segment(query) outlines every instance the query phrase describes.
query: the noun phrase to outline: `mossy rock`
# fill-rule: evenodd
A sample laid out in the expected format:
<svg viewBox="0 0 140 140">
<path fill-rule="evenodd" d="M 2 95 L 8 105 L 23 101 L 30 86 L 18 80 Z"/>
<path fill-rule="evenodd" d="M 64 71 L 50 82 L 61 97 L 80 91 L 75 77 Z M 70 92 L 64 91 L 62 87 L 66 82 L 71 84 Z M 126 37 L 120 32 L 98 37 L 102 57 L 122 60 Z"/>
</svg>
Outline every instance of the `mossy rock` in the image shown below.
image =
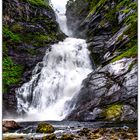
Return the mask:
<svg viewBox="0 0 140 140">
<path fill-rule="evenodd" d="M 16 23 L 14 24 L 13 24 L 11 28 L 12 30 L 12 31 L 16 32 L 20 32 L 26 29 L 25 28 L 24 26 L 19 24 L 20 23 Z"/>
<path fill-rule="evenodd" d="M 55 130 L 53 126 L 47 123 L 40 123 L 37 128 L 36 131 L 38 133 L 53 133 Z"/>
<path fill-rule="evenodd" d="M 74 135 L 68 134 L 63 134 L 61 138 L 59 139 L 62 140 L 74 140 Z"/>
<path fill-rule="evenodd" d="M 132 47 L 122 53 L 118 56 L 111 60 L 111 62 L 114 62 L 122 59 L 123 58 L 132 58 L 130 57 L 134 58 L 132 57 L 137 57 L 138 53 L 138 47 L 136 45 Z"/>
<path fill-rule="evenodd" d="M 49 4 L 48 0 L 23 0 L 26 1 L 33 5 L 40 7 L 49 8 L 50 7 Z"/>
<path fill-rule="evenodd" d="M 51 134 L 51 135 L 46 136 L 41 139 L 43 140 L 56 140 L 57 138 L 55 134 Z"/>
<path fill-rule="evenodd" d="M 115 104 L 108 106 L 105 110 L 104 114 L 107 120 L 118 120 L 116 119 L 120 118 L 122 111 L 122 106 L 124 105 L 120 104 Z"/>
</svg>

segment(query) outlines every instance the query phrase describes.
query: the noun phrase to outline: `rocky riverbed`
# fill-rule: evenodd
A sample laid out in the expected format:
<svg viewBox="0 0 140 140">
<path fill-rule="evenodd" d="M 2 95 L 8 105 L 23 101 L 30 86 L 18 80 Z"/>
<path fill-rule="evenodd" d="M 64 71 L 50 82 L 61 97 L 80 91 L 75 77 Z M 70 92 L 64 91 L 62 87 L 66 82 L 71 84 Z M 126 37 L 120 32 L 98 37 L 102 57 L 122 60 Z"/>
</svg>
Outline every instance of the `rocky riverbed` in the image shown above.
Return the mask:
<svg viewBox="0 0 140 140">
<path fill-rule="evenodd" d="M 66 121 L 58 122 L 19 122 L 17 123 L 13 121 L 3 121 L 3 133 L 3 139 L 6 140 L 97 140 L 124 140 L 136 140 L 137 138 L 137 128 L 136 130 L 137 125 L 136 123 L 132 123 L 128 124 L 129 123 L 118 124 L 115 126 L 114 124 L 106 122 L 70 122 Z M 4 131 L 6 126 L 7 127 L 8 127 L 7 131 Z"/>
</svg>

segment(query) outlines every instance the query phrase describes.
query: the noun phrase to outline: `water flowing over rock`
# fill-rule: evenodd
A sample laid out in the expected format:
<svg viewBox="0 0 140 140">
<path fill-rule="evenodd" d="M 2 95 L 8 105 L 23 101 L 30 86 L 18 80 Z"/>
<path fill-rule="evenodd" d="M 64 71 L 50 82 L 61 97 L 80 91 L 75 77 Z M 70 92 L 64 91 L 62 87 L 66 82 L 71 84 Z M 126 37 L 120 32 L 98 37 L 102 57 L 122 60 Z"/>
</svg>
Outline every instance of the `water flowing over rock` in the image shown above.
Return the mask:
<svg viewBox="0 0 140 140">
<path fill-rule="evenodd" d="M 48 1 L 42 6 L 36 3 L 35 5 L 32 1 L 24 0 L 4 0 L 3 3 L 3 90 L 3 114 L 4 118 L 17 116 L 17 103 L 15 89 L 20 87 L 24 83 L 29 81 L 31 77 L 33 68 L 35 67 L 38 62 L 42 61 L 46 51 L 50 46 L 50 45 L 62 40 L 66 37 L 64 33 L 62 33 L 56 20 L 55 14 L 53 10 L 49 5 Z"/>
<path fill-rule="evenodd" d="M 19 113 L 27 113 L 27 117 L 34 116 L 32 117 L 40 120 L 44 119 L 51 120 L 61 120 L 73 109 L 68 106 L 68 103 L 72 98 L 75 94 L 77 94 L 81 87 L 82 80 L 86 78 L 86 77 L 92 70 L 89 57 L 89 52 L 87 49 L 87 45 L 85 40 L 73 38 L 66 38 L 64 41 L 57 44 L 52 45 L 50 50 L 47 51 L 42 63 L 43 65 L 40 71 L 39 63 L 34 70 L 32 78 L 30 82 L 26 83 L 20 88 L 17 90 L 18 110 Z M 66 24 L 66 19 L 65 14 L 60 13 L 56 11 L 57 20 L 63 32 L 69 34 Z"/>
<path fill-rule="evenodd" d="M 8 40 L 9 46 L 12 46 L 11 40 L 16 42 L 13 43 L 21 47 L 16 49 L 16 54 L 13 49 L 8 48 L 8 53 L 13 60 L 17 63 L 21 63 L 26 62 L 25 67 L 25 72 L 21 72 L 20 75 L 24 75 L 19 85 L 10 84 L 13 90 L 10 89 L 10 93 L 16 89 L 16 100 L 14 92 L 10 96 L 4 95 L 4 98 L 9 100 L 3 104 L 10 106 L 14 105 L 14 111 L 17 107 L 19 116 L 20 114 L 20 119 L 33 120 L 62 120 L 65 118 L 66 120 L 89 121 L 128 121 L 137 121 L 137 100 L 138 84 L 137 73 L 138 69 L 137 62 L 137 4 L 135 0 L 122 1 L 110 0 L 69 0 L 65 9 L 65 3 L 62 3 L 62 8 L 57 0 L 52 0 L 50 5 L 49 1 L 42 1 L 41 5 L 35 2 L 28 1 L 17 2 L 21 0 L 17 0 L 9 7 L 14 10 L 9 14 L 9 10 L 5 9 L 6 13 L 4 17 L 4 24 L 9 25 L 4 27 L 5 35 L 5 39 L 9 38 L 6 33 L 14 34 L 14 38 Z M 16 9 L 18 11 L 15 18 L 11 18 L 11 13 L 13 14 Z M 6 58 L 5 64 L 7 67 L 7 49 L 5 49 L 4 54 Z M 27 35 L 27 37 L 19 38 L 21 34 Z M 49 44 L 49 47 L 43 47 Z M 3 7 L 7 7 L 5 3 Z M 39 19 L 35 18 L 39 15 Z M 18 26 L 14 24 L 18 22 Z M 17 84 L 20 80 L 14 83 Z M 14 100 L 17 103 L 13 104 Z M 13 66 L 12 60 L 10 61 Z M 22 52 L 28 52 L 25 54 Z M 43 54 L 45 55 L 43 59 Z M 15 88 L 20 86 L 20 88 Z"/>
<path fill-rule="evenodd" d="M 52 45 L 51 50 L 46 52 L 46 54 L 43 60 L 43 65 L 42 69 L 38 73 L 38 64 L 36 67 L 33 72 L 33 74 L 32 78 L 30 82 L 26 83 L 20 88 L 17 91 L 18 107 L 18 111 L 21 112 L 23 111 L 26 112 L 28 116 L 36 117 L 36 119 L 42 119 L 59 120 L 63 119 L 69 112 L 70 110 L 71 109 L 66 106 L 65 105 L 66 102 L 70 101 L 75 94 L 80 90 L 82 80 L 86 78 L 86 77 L 92 70 L 89 57 L 89 53 L 87 49 L 87 44 L 86 46 L 85 40 L 72 38 L 67 38 L 64 42 L 60 42 L 57 44 Z"/>
</svg>

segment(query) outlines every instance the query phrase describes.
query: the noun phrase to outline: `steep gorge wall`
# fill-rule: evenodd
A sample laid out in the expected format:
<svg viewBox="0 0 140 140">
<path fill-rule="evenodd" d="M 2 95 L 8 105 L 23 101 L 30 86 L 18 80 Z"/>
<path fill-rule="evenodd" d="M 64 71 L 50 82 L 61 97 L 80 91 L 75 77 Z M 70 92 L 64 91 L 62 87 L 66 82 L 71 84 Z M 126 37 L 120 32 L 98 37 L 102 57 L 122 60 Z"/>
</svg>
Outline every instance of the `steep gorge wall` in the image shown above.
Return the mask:
<svg viewBox="0 0 140 140">
<path fill-rule="evenodd" d="M 137 92 L 138 94 L 137 83 L 137 1 L 133 0 L 74 0 L 76 1 L 70 0 L 67 4 L 67 9 L 66 16 L 67 14 L 68 24 L 70 29 L 74 29 L 73 34 L 77 37 L 81 37 L 86 39 L 91 55 L 91 59 L 96 66 L 96 68 L 83 82 L 83 86 L 77 97 L 73 99 L 73 104 L 75 105 L 75 109 L 67 118 L 71 120 L 91 120 L 95 121 L 98 120 L 121 121 L 133 121 L 137 120 Z"/>
<path fill-rule="evenodd" d="M 49 1 L 39 0 L 4 0 L 3 3 L 3 115 L 11 116 L 12 114 L 16 115 L 17 103 L 15 95 L 15 89 L 21 86 L 25 82 L 29 81 L 32 73 L 33 69 L 38 62 L 42 61 L 43 56 L 44 56 L 47 48 L 48 50 L 51 44 L 59 41 L 64 39 L 65 35 L 60 31 L 59 26 L 56 20 L 55 14 L 53 10 L 49 5 Z"/>
</svg>

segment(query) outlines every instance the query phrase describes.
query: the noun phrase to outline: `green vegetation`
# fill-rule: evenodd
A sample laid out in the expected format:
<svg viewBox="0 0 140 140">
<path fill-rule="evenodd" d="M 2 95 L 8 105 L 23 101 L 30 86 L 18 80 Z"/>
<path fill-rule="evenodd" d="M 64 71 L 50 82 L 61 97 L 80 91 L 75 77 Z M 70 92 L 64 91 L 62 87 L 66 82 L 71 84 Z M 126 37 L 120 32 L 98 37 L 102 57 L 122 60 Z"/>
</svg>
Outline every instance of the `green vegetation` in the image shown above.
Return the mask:
<svg viewBox="0 0 140 140">
<path fill-rule="evenodd" d="M 12 31 L 16 32 L 20 32 L 25 29 L 24 28 L 22 25 L 21 25 L 17 23 L 13 24 L 13 25 L 11 29 Z"/>
<path fill-rule="evenodd" d="M 40 123 L 37 128 L 36 131 L 38 133 L 53 133 L 55 130 L 53 126 L 47 123 Z"/>
<path fill-rule="evenodd" d="M 122 105 L 120 104 L 114 104 L 109 106 L 105 109 L 105 113 L 104 114 L 107 120 L 119 118 L 117 117 L 120 117 L 122 110 Z"/>
<path fill-rule="evenodd" d="M 19 35 L 14 33 L 11 31 L 10 31 L 8 27 L 4 26 L 3 29 L 3 36 L 14 42 L 19 42 L 21 39 Z"/>
<path fill-rule="evenodd" d="M 48 0 L 25 0 L 28 2 L 34 5 L 44 7 L 49 7 Z"/>
<path fill-rule="evenodd" d="M 23 72 L 23 66 L 15 64 L 10 57 L 6 56 L 8 57 L 3 58 L 3 80 L 4 92 L 8 91 L 7 90 L 7 87 L 11 85 L 11 84 L 15 84 L 19 82 L 21 79 L 20 80 L 21 76 L 21 75 Z"/>
<path fill-rule="evenodd" d="M 20 83 L 22 79 L 22 75 L 24 71 L 28 71 L 29 69 L 24 62 L 25 61 L 30 58 L 33 59 L 35 55 L 36 57 L 40 56 L 39 52 L 41 52 L 40 46 L 41 47 L 45 47 L 49 44 L 56 41 L 57 40 L 62 36 L 63 39 L 63 35 L 59 30 L 58 25 L 53 17 L 54 17 L 54 13 L 52 9 L 49 5 L 49 0 L 22 0 L 18 3 L 7 1 L 6 0 L 4 9 L 5 13 L 3 19 L 3 52 L 3 88 L 4 88 L 3 92 L 5 93 L 10 91 L 12 85 L 16 85 Z M 10 6 L 12 12 L 9 12 L 8 7 Z M 18 61 L 18 60 L 22 60 L 20 65 Z M 33 14 L 36 13 L 37 11 L 37 14 Z"/>
<path fill-rule="evenodd" d="M 44 42 L 45 41 L 46 42 L 55 41 L 56 37 L 52 34 L 50 35 L 39 35 L 35 37 L 36 40 L 42 42 L 40 41 Z"/>
<path fill-rule="evenodd" d="M 88 2 L 89 7 L 90 11 L 94 6 L 95 8 L 96 4 L 100 1 L 98 0 L 86 0 L 86 2 Z"/>
<path fill-rule="evenodd" d="M 35 55 L 39 52 L 33 48 L 34 49 L 31 48 L 27 48 L 29 49 L 26 49 L 28 53 L 32 55 Z"/>
<path fill-rule="evenodd" d="M 98 12 L 99 10 L 100 9 L 102 8 L 107 1 L 108 0 L 99 0 L 97 4 L 97 0 L 94 5 L 94 0 L 91 2 L 90 9 L 91 7 L 90 12 L 87 17 L 90 17 L 94 12 Z M 98 11 L 97 10 L 98 8 Z"/>
<path fill-rule="evenodd" d="M 136 63 L 138 62 L 134 61 L 129 65 L 128 72 L 130 72 L 135 64 L 138 64 Z"/>
<path fill-rule="evenodd" d="M 137 47 L 138 46 L 134 46 L 129 49 L 125 51 L 120 55 L 116 57 L 112 60 L 110 61 L 113 62 L 114 62 L 121 59 L 125 57 L 128 58 L 132 57 L 136 57 L 138 52 Z"/>
<path fill-rule="evenodd" d="M 25 37 L 24 35 L 22 39 L 24 43 L 25 41 L 27 44 L 31 44 L 36 47 L 40 47 L 44 46 L 48 43 L 55 42 L 57 40 L 57 36 L 56 35 L 52 33 L 53 34 L 44 34 L 38 32 L 34 33 L 28 33 Z"/>
</svg>

